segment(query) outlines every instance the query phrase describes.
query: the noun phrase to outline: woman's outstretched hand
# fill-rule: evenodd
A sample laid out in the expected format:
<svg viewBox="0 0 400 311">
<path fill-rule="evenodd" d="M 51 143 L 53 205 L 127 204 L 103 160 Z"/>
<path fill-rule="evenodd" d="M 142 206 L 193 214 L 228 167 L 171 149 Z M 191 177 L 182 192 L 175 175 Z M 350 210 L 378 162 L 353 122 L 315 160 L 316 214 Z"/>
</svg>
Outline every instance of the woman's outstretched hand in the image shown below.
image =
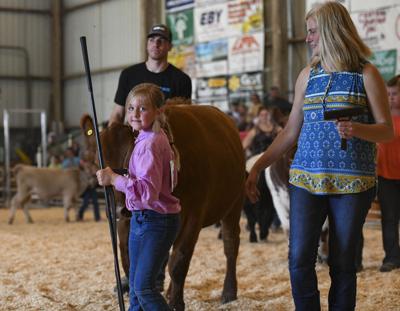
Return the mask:
<svg viewBox="0 0 400 311">
<path fill-rule="evenodd" d="M 258 189 L 257 186 L 259 175 L 254 169 L 251 169 L 251 170 L 248 177 L 247 178 L 245 186 L 246 193 L 251 202 L 254 203 L 258 201 L 259 199 L 260 194 Z"/>
</svg>

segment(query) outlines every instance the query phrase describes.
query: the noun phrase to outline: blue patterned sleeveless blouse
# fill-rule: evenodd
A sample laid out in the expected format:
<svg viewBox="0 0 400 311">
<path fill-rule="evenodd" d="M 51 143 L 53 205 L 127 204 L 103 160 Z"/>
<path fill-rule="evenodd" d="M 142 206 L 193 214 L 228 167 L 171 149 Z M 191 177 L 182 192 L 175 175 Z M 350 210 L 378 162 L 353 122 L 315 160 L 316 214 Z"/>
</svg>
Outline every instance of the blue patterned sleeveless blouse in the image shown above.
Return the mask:
<svg viewBox="0 0 400 311">
<path fill-rule="evenodd" d="M 289 183 L 305 189 L 314 194 L 334 194 L 357 193 L 365 191 L 375 186 L 376 175 L 375 171 L 376 163 L 375 159 L 376 155 L 375 144 L 356 138 L 348 139 L 347 144 L 347 150 L 341 150 L 341 139 L 336 128 L 335 121 L 324 121 L 323 114 L 325 110 L 361 107 L 368 107 L 362 74 L 357 72 L 335 72 L 331 74 L 325 72 L 322 67 L 319 65 L 311 70 L 306 90 L 303 110 L 304 116 L 303 123 L 298 142 L 298 148 L 290 169 Z M 353 117 L 353 120 L 362 123 L 372 123 L 373 117 L 369 114 Z"/>
</svg>

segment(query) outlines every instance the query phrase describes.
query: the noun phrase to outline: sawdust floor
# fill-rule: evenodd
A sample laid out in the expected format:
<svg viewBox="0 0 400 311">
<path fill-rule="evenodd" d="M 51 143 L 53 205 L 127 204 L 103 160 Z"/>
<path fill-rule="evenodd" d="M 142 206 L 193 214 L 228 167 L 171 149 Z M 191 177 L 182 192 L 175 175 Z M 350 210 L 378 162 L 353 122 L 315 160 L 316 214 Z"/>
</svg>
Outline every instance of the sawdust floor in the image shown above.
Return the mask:
<svg viewBox="0 0 400 311">
<path fill-rule="evenodd" d="M 8 211 L 2 207 L 0 211 L 0 310 L 118 310 L 118 303 L 113 290 L 115 282 L 112 253 L 107 221 L 94 223 L 91 209 L 86 212 L 86 221 L 79 223 L 64 223 L 62 208 L 40 208 L 30 210 L 35 224 L 25 224 L 22 212 L 18 210 L 14 225 L 7 225 Z M 283 233 L 272 233 L 267 243 L 249 244 L 244 218 L 241 222 L 242 231 L 237 273 L 239 286 L 238 300 L 224 305 L 219 302 L 225 268 L 222 242 L 216 238 L 219 229 L 209 227 L 202 231 L 192 260 L 185 287 L 186 310 L 294 310 L 291 297 L 287 263 L 287 242 Z M 387 273 L 377 272 L 383 255 L 380 226 L 365 226 L 364 270 L 358 275 L 358 286 L 357 310 L 400 310 L 400 269 Z M 327 295 L 329 283 L 327 266 L 317 265 L 321 296 L 322 309 L 327 310 Z"/>
</svg>

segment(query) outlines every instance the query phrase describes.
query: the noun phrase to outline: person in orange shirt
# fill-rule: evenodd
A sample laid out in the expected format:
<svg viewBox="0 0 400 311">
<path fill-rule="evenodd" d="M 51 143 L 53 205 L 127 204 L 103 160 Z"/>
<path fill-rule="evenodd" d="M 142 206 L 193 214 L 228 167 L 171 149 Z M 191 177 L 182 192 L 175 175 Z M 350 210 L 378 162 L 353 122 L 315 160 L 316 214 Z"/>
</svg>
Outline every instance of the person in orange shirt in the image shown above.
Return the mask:
<svg viewBox="0 0 400 311">
<path fill-rule="evenodd" d="M 398 202 L 400 201 L 400 74 L 387 81 L 387 90 L 395 134 L 395 138 L 390 142 L 378 144 L 378 159 L 377 163 L 378 183 L 378 198 L 381 209 L 381 218 L 383 245 L 385 256 L 382 264 L 379 270 L 382 272 L 388 272 L 400 267 L 399 223 L 400 221 L 400 206 Z"/>
</svg>

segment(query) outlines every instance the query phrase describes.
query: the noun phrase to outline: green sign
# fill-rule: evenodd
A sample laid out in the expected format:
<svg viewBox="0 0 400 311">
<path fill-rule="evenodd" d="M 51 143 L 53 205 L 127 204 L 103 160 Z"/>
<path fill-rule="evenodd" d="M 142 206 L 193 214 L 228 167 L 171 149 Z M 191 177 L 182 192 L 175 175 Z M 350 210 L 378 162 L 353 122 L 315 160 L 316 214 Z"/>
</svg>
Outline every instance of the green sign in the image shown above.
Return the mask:
<svg viewBox="0 0 400 311">
<path fill-rule="evenodd" d="M 395 76 L 397 63 L 397 52 L 398 51 L 395 49 L 384 51 L 375 51 L 370 60 L 377 67 L 384 79 L 386 81 Z"/>
<path fill-rule="evenodd" d="M 172 45 L 193 45 L 193 38 L 194 34 L 193 27 L 194 24 L 193 19 L 193 9 L 188 9 L 190 10 L 186 10 L 170 14 L 167 15 L 167 25 L 171 30 L 173 38 Z"/>
</svg>

